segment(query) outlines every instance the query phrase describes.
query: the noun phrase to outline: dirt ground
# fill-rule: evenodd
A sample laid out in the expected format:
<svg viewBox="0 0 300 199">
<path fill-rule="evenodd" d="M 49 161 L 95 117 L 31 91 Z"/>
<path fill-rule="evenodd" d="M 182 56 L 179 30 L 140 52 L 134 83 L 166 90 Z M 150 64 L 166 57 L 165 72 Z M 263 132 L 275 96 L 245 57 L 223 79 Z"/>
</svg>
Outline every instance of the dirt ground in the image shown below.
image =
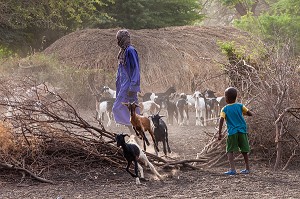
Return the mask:
<svg viewBox="0 0 300 199">
<path fill-rule="evenodd" d="M 251 174 L 247 175 L 226 176 L 222 173 L 227 170 L 227 166 L 215 168 L 205 168 L 201 170 L 181 169 L 164 170 L 157 168 L 160 173 L 165 177 L 164 181 L 160 181 L 153 176 L 148 168 L 144 170 L 147 181 L 140 185 L 135 185 L 135 179 L 130 176 L 126 171 L 115 167 L 102 167 L 98 165 L 89 166 L 88 169 L 84 168 L 74 171 L 56 171 L 51 180 L 56 181 L 55 185 L 37 182 L 31 179 L 25 180 L 20 184 L 21 174 L 18 179 L 12 180 L 5 176 L 3 171 L 0 171 L 0 199 L 13 198 L 31 199 L 36 198 L 54 199 L 62 198 L 66 199 L 77 198 L 180 198 L 267 198 L 300 198 L 300 170 L 297 169 L 274 173 L 264 162 L 251 162 Z M 195 122 L 192 118 L 189 126 L 169 126 L 169 135 L 170 145 L 172 152 L 170 156 L 174 158 L 185 159 L 195 158 L 197 153 L 201 150 L 209 138 L 207 131 L 211 133 L 215 131 L 213 127 L 195 127 Z M 107 130 L 116 131 L 127 131 L 122 127 L 117 127 L 113 126 Z M 243 169 L 243 165 L 237 165 L 237 170 Z"/>
</svg>

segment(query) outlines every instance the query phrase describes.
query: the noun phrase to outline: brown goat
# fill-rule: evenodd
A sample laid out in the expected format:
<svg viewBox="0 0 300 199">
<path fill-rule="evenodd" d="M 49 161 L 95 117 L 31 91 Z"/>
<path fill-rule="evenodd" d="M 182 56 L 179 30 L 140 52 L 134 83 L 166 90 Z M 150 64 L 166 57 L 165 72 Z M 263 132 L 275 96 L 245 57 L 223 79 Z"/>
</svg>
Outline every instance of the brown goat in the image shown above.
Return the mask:
<svg viewBox="0 0 300 199">
<path fill-rule="evenodd" d="M 132 125 L 135 132 L 136 132 L 137 136 L 142 137 L 144 146 L 144 150 L 146 150 L 146 148 L 145 141 L 148 146 L 150 145 L 150 144 L 145 134 L 146 131 L 148 131 L 151 136 L 154 143 L 154 148 L 157 153 L 159 151 L 156 140 L 155 141 L 154 133 L 151 127 L 150 120 L 148 117 L 143 116 L 136 113 L 136 108 L 140 106 L 135 103 L 135 102 L 131 103 L 121 103 L 127 107 L 130 113 L 130 121 Z"/>
</svg>

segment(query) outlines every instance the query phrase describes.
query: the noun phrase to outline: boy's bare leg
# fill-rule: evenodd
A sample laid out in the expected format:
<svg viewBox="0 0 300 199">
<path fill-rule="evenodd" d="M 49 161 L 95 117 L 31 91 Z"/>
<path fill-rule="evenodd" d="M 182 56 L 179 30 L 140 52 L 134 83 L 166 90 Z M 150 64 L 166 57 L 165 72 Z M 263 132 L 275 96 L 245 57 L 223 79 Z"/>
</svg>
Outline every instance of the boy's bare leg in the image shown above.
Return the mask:
<svg viewBox="0 0 300 199">
<path fill-rule="evenodd" d="M 246 169 L 246 170 L 250 170 L 249 163 L 249 157 L 247 152 L 242 152 L 242 154 L 244 158 Z"/>
<path fill-rule="evenodd" d="M 234 157 L 233 152 L 228 152 L 227 155 L 229 162 L 231 170 L 235 170 L 235 168 Z"/>
</svg>

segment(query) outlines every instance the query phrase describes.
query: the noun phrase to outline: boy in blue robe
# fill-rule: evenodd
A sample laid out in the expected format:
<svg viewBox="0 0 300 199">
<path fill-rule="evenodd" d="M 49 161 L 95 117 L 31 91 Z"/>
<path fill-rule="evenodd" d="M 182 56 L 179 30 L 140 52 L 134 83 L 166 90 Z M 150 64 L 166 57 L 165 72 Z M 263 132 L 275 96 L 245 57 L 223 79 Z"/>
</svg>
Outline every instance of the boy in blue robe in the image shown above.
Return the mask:
<svg viewBox="0 0 300 199">
<path fill-rule="evenodd" d="M 131 131 L 130 114 L 128 108 L 121 103 L 135 102 L 138 103 L 137 92 L 140 92 L 140 71 L 138 54 L 134 47 L 131 45 L 129 32 L 126 30 L 119 30 L 116 36 L 118 45 L 120 49 L 118 56 L 118 69 L 116 77 L 116 99 L 112 109 L 114 117 L 116 123 L 128 126 Z M 139 114 L 139 109 L 136 109 L 137 113 Z"/>
</svg>

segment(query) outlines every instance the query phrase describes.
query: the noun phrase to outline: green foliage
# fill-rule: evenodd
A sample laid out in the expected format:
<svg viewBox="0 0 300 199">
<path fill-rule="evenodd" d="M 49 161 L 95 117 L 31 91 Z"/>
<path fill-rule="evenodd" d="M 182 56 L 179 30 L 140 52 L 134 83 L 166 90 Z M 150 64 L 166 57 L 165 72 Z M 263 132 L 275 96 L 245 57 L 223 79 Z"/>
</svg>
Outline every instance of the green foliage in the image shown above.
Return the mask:
<svg viewBox="0 0 300 199">
<path fill-rule="evenodd" d="M 235 57 L 239 59 L 243 58 L 245 55 L 245 48 L 241 47 L 237 47 L 236 43 L 233 41 L 228 41 L 222 42 L 224 41 L 218 41 L 217 43 L 219 46 L 223 54 L 224 53 L 228 58 L 232 58 Z"/>
<path fill-rule="evenodd" d="M 171 26 L 175 26 L 190 25 L 201 20 L 204 16 L 200 15 L 201 6 L 198 1 L 192 0 L 150 0 L 152 1 L 144 0 L 117 0 L 113 3 L 109 3 L 105 11 L 116 21 L 110 25 L 115 26 L 128 28 L 133 29 L 154 28 L 158 28 Z"/>
<path fill-rule="evenodd" d="M 89 1 L 83 0 L 40 0 L 42 1 L 34 0 L 11 0 L 0 3 L 0 45 L 4 45 L 17 52 L 23 51 L 27 52 L 31 50 L 43 48 L 43 45 L 48 45 L 65 34 L 81 28 L 89 27 L 107 17 L 106 13 L 102 13 L 97 10 L 97 6 L 103 6 L 102 0 L 93 0 Z"/>
<path fill-rule="evenodd" d="M 236 11 L 240 16 L 244 16 L 245 15 L 249 12 L 254 12 L 256 8 L 258 1 L 254 0 L 217 0 L 219 1 L 224 5 L 227 7 L 235 9 Z"/>
<path fill-rule="evenodd" d="M 14 52 L 13 54 L 13 51 L 8 48 L 4 46 L 1 46 L 0 44 L 0 60 L 4 58 L 6 58 L 12 56 L 13 56 Z"/>
<path fill-rule="evenodd" d="M 277 2 L 271 5 L 271 9 L 257 17 L 252 15 L 252 13 L 248 13 L 248 15 L 244 16 L 239 20 L 235 21 L 234 25 L 242 29 L 253 33 L 260 36 L 268 41 L 278 43 L 279 45 L 288 41 L 290 41 L 299 53 L 300 47 L 300 37 L 299 33 L 300 29 L 300 1 L 296 0 L 278 0 Z"/>
<path fill-rule="evenodd" d="M 78 29 L 99 27 L 100 28 L 124 27 L 133 29 L 150 28 L 157 28 L 169 26 L 179 26 L 192 24 L 202 19 L 200 12 L 201 7 L 198 1 L 194 0 L 96 0 L 12 0 L 0 2 L 0 45 L 6 46 L 10 49 L 19 53 L 26 53 L 20 55 L 26 55 L 42 50 L 49 45 L 62 36 Z"/>
</svg>

